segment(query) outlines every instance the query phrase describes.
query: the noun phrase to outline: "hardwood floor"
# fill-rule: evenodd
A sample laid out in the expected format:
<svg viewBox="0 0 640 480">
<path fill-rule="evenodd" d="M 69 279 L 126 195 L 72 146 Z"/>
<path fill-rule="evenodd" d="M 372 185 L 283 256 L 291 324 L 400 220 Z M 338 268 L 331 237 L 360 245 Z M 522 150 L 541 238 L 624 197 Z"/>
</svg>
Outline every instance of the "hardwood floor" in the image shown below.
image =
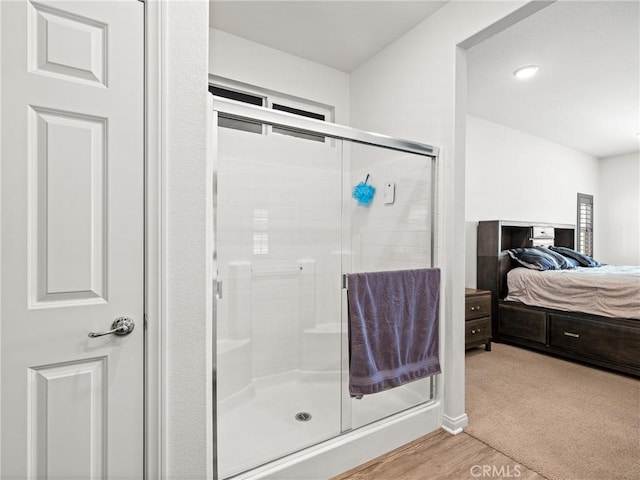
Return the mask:
<svg viewBox="0 0 640 480">
<path fill-rule="evenodd" d="M 331 479 L 334 480 L 461 480 L 492 479 L 544 480 L 544 477 L 528 469 L 496 450 L 467 434 L 451 435 L 447 432 L 440 430 L 417 440 Z"/>
</svg>

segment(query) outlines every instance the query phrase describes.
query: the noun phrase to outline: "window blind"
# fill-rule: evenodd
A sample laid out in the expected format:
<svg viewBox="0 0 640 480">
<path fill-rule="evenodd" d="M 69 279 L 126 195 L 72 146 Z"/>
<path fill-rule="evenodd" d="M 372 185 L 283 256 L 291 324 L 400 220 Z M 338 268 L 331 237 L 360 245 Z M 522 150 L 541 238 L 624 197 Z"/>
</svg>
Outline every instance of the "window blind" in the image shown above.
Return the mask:
<svg viewBox="0 0 640 480">
<path fill-rule="evenodd" d="M 578 231 L 577 246 L 579 251 L 593 257 L 593 196 L 588 194 L 578 193 L 577 196 L 577 233 Z"/>
</svg>

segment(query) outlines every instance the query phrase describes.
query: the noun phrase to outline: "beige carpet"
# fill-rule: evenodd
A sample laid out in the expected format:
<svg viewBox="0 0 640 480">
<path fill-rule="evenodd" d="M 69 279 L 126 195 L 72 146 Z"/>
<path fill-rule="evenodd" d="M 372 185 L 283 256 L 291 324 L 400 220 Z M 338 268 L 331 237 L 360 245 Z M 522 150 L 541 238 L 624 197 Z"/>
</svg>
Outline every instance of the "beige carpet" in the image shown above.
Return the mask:
<svg viewBox="0 0 640 480">
<path fill-rule="evenodd" d="M 503 344 L 493 344 L 493 351 L 487 353 L 482 349 L 469 350 L 466 357 L 466 406 L 469 422 L 466 432 L 551 480 L 640 480 L 640 380 Z"/>
</svg>

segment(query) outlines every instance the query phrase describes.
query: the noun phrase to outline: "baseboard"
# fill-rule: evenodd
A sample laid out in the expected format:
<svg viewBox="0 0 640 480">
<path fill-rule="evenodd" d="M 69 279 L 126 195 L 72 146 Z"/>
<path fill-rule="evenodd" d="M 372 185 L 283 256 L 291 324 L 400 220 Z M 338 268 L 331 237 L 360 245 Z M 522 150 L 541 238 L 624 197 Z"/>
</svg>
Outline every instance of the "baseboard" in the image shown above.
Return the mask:
<svg viewBox="0 0 640 480">
<path fill-rule="evenodd" d="M 443 414 L 442 421 L 442 428 L 450 434 L 455 435 L 462 433 L 463 429 L 468 425 L 468 418 L 465 412 L 465 414 L 459 416 L 454 418 L 450 417 L 447 415 Z"/>
</svg>

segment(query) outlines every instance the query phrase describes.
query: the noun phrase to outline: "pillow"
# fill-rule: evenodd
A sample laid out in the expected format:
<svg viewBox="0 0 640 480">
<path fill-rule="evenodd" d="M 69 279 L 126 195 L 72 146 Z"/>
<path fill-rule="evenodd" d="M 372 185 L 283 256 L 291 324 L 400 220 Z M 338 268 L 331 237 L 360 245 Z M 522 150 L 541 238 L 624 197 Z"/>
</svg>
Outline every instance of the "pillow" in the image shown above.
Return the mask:
<svg viewBox="0 0 640 480">
<path fill-rule="evenodd" d="M 581 266 L 579 262 L 575 259 L 571 257 L 565 256 L 562 257 L 566 260 L 566 261 L 572 265 L 571 269 L 572 268 L 579 267 Z M 556 252 L 555 252 L 556 254 L 558 253 Z"/>
<path fill-rule="evenodd" d="M 507 250 L 510 257 L 526 268 L 543 271 L 550 270 L 559 270 L 561 268 L 555 258 L 543 250 L 536 248 L 516 248 Z"/>
<path fill-rule="evenodd" d="M 585 267 L 594 267 L 601 266 L 600 262 L 585 254 L 566 247 L 552 246 L 548 248 L 552 249 L 551 250 L 561 254 L 566 257 L 570 258 L 578 262 L 579 265 Z"/>
<path fill-rule="evenodd" d="M 553 257 L 558 264 L 561 269 L 573 269 L 580 264 L 574 259 L 570 257 L 566 257 L 559 253 L 547 247 L 542 246 L 534 247 L 535 249 L 541 249 L 544 253 Z"/>
</svg>

